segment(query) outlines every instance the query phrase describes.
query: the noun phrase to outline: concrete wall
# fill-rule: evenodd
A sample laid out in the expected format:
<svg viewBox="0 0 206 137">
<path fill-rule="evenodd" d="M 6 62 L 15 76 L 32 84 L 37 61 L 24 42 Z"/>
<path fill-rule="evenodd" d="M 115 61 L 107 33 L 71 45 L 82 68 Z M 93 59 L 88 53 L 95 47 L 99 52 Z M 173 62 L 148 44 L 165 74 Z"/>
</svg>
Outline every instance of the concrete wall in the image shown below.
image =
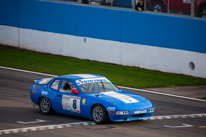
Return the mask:
<svg viewBox="0 0 206 137">
<path fill-rule="evenodd" d="M 135 66 L 149 69 L 188 75 L 206 78 L 206 40 L 206 20 L 201 20 L 150 14 L 137 12 L 127 11 L 86 6 L 35 0 L 18 0 L 19 4 L 14 0 L 1 0 L 0 5 L 4 4 L 4 6 L 0 7 L 0 15 L 7 11 L 14 17 L 7 17 L 6 15 L 0 16 L 0 43 L 27 49 L 44 52 L 80 58 L 131 66 Z M 195 69 L 191 70 L 189 66 L 190 61 L 195 64 Z M 11 7 L 15 7 L 16 11 L 10 9 L 8 5 L 14 5 Z"/>
<path fill-rule="evenodd" d="M 0 43 L 4 45 L 8 45 L 16 47 L 20 46 L 19 45 L 19 29 L 18 27 L 14 27 L 8 26 L 0 25 Z"/>
</svg>

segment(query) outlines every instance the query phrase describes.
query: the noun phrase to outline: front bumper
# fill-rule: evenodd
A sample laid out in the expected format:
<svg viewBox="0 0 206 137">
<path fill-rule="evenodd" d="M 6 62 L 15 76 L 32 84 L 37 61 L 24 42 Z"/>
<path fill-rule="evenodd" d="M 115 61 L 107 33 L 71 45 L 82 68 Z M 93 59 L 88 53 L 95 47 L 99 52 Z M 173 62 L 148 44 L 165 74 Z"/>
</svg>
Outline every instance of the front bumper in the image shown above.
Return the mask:
<svg viewBox="0 0 206 137">
<path fill-rule="evenodd" d="M 151 112 L 148 110 L 155 109 L 155 107 L 151 107 L 151 108 L 142 109 L 128 110 L 129 112 L 129 114 L 123 115 L 125 114 L 121 115 L 117 115 L 116 112 L 116 110 L 114 114 L 109 114 L 110 120 L 115 122 L 130 121 L 138 120 L 149 119 L 154 112 L 155 111 Z M 118 111 L 120 111 L 119 109 Z"/>
</svg>

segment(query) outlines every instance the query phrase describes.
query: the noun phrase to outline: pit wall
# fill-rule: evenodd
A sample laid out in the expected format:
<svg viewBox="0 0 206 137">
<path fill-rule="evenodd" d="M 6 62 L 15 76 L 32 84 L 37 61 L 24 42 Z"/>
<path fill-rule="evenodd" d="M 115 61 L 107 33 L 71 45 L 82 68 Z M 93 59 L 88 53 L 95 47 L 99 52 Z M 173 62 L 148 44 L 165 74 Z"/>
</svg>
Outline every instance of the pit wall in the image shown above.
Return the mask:
<svg viewBox="0 0 206 137">
<path fill-rule="evenodd" d="M 84 5 L 77 5 L 35 0 L 0 0 L 0 43 L 3 44 L 26 49 L 43 52 L 68 56 L 75 57 L 82 59 L 87 59 L 129 66 L 134 66 L 148 69 L 187 75 L 206 78 L 206 20 L 177 17 L 138 12 L 105 8 L 97 7 L 92 7 Z M 193 62 L 195 66 L 193 71 L 189 66 L 189 62 Z"/>
</svg>

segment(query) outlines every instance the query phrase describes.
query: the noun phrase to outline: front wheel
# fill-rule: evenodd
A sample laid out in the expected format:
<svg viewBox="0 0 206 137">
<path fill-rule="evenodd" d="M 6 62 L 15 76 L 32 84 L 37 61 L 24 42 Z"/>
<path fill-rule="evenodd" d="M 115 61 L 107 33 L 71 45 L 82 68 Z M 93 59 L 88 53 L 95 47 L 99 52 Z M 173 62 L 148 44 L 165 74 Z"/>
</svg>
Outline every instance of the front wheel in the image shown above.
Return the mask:
<svg viewBox="0 0 206 137">
<path fill-rule="evenodd" d="M 40 108 L 41 113 L 46 115 L 51 114 L 52 110 L 52 107 L 49 99 L 47 98 L 42 98 L 40 101 L 39 106 L 39 110 Z"/>
<path fill-rule="evenodd" d="M 165 10 L 163 3 L 159 1 L 157 1 L 153 3 L 153 7 L 155 12 L 163 12 L 164 8 Z"/>
<path fill-rule="evenodd" d="M 92 118 L 95 123 L 99 124 L 103 123 L 107 123 L 109 120 L 109 118 L 107 112 L 103 106 L 101 105 L 95 105 L 92 109 Z"/>
</svg>

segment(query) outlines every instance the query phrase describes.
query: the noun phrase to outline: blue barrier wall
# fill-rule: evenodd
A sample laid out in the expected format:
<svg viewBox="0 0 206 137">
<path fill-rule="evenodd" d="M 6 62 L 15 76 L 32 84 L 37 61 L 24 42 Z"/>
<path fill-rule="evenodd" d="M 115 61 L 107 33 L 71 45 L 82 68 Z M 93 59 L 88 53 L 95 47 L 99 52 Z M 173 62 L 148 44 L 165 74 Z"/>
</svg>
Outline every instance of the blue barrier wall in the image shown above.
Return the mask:
<svg viewBox="0 0 206 137">
<path fill-rule="evenodd" d="M 82 36 L 109 40 L 120 41 L 121 30 L 121 12 L 117 10 L 109 10 L 107 9 L 84 6 L 75 5 L 59 3 L 48 2 L 40 1 L 39 2 L 28 0 L 21 0 L 20 9 L 20 27 L 25 28 L 43 31 L 65 34 L 73 35 L 78 36 Z"/>
<path fill-rule="evenodd" d="M 175 49 L 178 49 L 203 53 L 206 53 L 206 20 L 195 19 L 161 15 L 120 10 L 108 9 L 96 7 L 92 7 L 81 5 L 75 5 L 69 4 L 35 0 L 0 0 L 0 24 L 5 25 L 17 26 L 17 27 L 37 30 L 79 36 L 108 40 L 145 45 Z"/>
<path fill-rule="evenodd" d="M 197 52 L 204 53 L 206 53 L 206 20 L 202 20 L 187 18 L 178 17 L 161 15 L 144 13 L 141 13 L 129 11 L 123 11 L 122 14 L 122 42 L 140 44 L 145 45 L 149 45 L 166 48 L 178 49 Z"/>
<path fill-rule="evenodd" d="M 21 0 L 0 0 L 0 24 L 5 25 L 14 26 L 18 27 L 19 25 L 19 1 Z"/>
</svg>

